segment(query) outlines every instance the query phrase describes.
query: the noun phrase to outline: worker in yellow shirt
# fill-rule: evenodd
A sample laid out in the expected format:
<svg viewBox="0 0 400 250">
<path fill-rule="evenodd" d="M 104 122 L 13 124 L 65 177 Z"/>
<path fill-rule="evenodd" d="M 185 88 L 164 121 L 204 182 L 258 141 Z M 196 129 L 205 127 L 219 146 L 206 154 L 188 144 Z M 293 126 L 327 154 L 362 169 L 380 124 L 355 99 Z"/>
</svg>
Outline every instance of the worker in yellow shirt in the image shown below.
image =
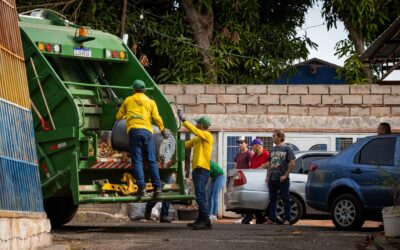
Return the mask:
<svg viewBox="0 0 400 250">
<path fill-rule="evenodd" d="M 178 118 L 182 121 L 184 126 L 192 133 L 196 135 L 193 139 L 185 142 L 185 148 L 193 148 L 192 171 L 192 177 L 195 190 L 196 200 L 199 207 L 199 214 L 196 221 L 187 225 L 195 230 L 212 229 L 207 206 L 206 191 L 206 187 L 210 174 L 210 164 L 213 142 L 213 138 L 208 129 L 211 123 L 209 117 L 203 116 L 196 120 L 196 126 L 185 120 L 184 115 L 182 110 L 178 110 Z"/>
<path fill-rule="evenodd" d="M 160 196 L 162 192 L 158 166 L 157 165 L 155 147 L 153 139 L 153 134 L 152 121 L 154 121 L 160 130 L 164 138 L 168 138 L 171 132 L 166 128 L 164 127 L 162 119 L 159 114 L 155 102 L 149 98 L 144 94 L 145 90 L 145 83 L 140 80 L 135 80 L 132 86 L 134 93 L 125 99 L 120 108 L 116 116 L 116 120 L 126 119 L 127 132 L 129 136 L 129 145 L 134 178 L 135 178 L 139 189 L 139 195 L 142 197 L 147 196 L 146 189 L 146 184 L 144 180 L 143 163 L 142 164 L 143 159 L 147 160 L 150 175 L 154 190 L 153 193 L 154 197 Z"/>
</svg>

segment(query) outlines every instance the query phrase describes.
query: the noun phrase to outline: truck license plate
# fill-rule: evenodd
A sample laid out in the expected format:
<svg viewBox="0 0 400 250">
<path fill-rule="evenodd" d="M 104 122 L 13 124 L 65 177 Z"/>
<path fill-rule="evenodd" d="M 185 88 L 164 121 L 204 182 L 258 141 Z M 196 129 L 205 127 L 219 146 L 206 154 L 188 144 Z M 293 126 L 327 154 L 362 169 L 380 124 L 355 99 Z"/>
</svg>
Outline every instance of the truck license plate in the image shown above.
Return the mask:
<svg viewBox="0 0 400 250">
<path fill-rule="evenodd" d="M 74 52 L 73 50 L 74 56 L 87 57 L 91 57 L 91 50 L 88 48 L 74 48 Z"/>
</svg>

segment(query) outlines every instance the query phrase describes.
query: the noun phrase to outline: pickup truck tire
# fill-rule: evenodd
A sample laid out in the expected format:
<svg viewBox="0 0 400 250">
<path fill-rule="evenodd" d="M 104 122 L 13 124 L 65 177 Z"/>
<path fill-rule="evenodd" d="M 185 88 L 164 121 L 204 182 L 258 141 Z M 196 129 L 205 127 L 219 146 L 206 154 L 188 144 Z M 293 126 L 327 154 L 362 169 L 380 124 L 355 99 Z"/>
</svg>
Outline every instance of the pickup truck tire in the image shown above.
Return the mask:
<svg viewBox="0 0 400 250">
<path fill-rule="evenodd" d="M 336 228 L 340 230 L 357 230 L 361 228 L 364 223 L 365 219 L 363 209 L 361 203 L 355 195 L 351 194 L 343 194 L 336 197 L 332 205 L 330 213 L 331 213 L 331 218 Z"/>
<path fill-rule="evenodd" d="M 44 200 L 44 208 L 47 214 L 47 216 L 50 220 L 52 227 L 56 228 L 61 226 L 67 223 L 73 219 L 78 209 L 78 205 L 74 205 L 73 202 L 72 197 L 53 197 Z"/>
<path fill-rule="evenodd" d="M 304 205 L 298 197 L 292 194 L 291 195 L 290 199 L 291 207 L 291 219 L 290 223 L 293 224 L 297 223 L 299 219 L 301 219 L 303 216 L 305 209 Z M 283 224 L 284 216 L 284 206 L 283 201 L 280 196 L 279 198 L 278 196 L 277 206 L 277 210 L 276 214 L 277 218 L 276 219 L 278 224 Z"/>
</svg>

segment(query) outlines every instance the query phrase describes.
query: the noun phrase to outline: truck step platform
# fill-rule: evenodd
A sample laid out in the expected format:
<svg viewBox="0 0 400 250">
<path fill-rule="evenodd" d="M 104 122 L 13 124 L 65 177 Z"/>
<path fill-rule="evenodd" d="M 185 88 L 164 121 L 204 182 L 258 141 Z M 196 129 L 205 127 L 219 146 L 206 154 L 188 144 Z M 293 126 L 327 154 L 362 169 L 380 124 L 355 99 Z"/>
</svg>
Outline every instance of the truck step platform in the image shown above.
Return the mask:
<svg viewBox="0 0 400 250">
<path fill-rule="evenodd" d="M 196 199 L 195 198 L 195 197 L 191 195 L 181 194 L 164 194 L 159 197 L 155 199 L 150 195 L 146 197 L 132 196 L 117 196 L 119 197 L 111 196 L 104 196 L 84 195 L 80 195 L 79 199 L 79 203 L 81 204 L 92 203 L 103 203 L 126 202 L 138 202 L 161 201 L 180 201 L 187 200 L 187 201 Z"/>
<path fill-rule="evenodd" d="M 132 168 L 131 161 L 130 159 L 109 158 L 108 158 L 98 158 L 97 162 L 90 166 L 90 169 L 130 169 Z"/>
</svg>

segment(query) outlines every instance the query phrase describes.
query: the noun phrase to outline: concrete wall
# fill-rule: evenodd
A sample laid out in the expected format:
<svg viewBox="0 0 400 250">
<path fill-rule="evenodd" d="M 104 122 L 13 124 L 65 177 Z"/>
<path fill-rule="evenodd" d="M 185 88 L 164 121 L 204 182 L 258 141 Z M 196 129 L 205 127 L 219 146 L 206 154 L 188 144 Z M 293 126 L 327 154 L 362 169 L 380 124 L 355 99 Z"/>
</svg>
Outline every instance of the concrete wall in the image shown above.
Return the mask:
<svg viewBox="0 0 400 250">
<path fill-rule="evenodd" d="M 51 244 L 52 240 L 50 232 L 51 227 L 50 222 L 46 217 L 46 213 L 24 212 L 0 211 L 0 249 L 34 249 Z"/>
<path fill-rule="evenodd" d="M 375 130 L 379 122 L 390 122 L 394 129 L 400 129 L 400 85 L 271 85 L 160 85 L 160 87 L 169 100 L 178 104 L 190 118 L 199 114 L 208 114 L 213 120 L 212 129 L 217 131 L 236 130 L 270 130 L 277 127 L 286 129 L 288 131 L 311 131 L 370 132 Z"/>
</svg>

